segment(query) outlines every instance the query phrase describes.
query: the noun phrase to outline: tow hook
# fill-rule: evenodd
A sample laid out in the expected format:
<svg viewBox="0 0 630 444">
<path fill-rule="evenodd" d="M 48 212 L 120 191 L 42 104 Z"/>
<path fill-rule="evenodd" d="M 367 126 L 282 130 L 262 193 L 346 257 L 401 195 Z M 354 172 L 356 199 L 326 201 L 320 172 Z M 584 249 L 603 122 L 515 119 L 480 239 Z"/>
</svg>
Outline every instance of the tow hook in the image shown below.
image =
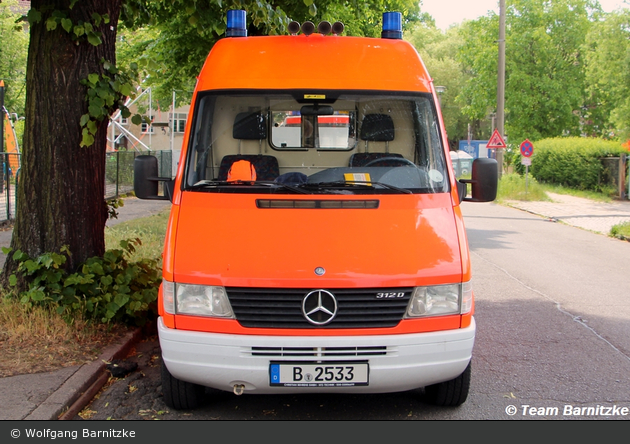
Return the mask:
<svg viewBox="0 0 630 444">
<path fill-rule="evenodd" d="M 243 384 L 235 384 L 233 387 L 233 391 L 235 395 L 239 396 L 243 394 L 245 387 Z"/>
</svg>

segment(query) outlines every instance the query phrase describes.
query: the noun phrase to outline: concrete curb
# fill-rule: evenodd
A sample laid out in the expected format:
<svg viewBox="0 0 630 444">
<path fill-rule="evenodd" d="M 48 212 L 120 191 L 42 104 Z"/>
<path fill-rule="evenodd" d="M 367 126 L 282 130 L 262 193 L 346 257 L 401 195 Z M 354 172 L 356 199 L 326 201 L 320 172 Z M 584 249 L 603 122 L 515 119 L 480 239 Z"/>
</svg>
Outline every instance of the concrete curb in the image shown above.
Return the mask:
<svg viewBox="0 0 630 444">
<path fill-rule="evenodd" d="M 130 350 L 142 337 L 142 329 L 138 328 L 123 337 L 119 343 L 110 346 L 105 349 L 96 361 L 82 366 L 43 402 L 23 420 L 69 420 L 73 418 L 92 400 L 94 395 L 102 388 L 109 378 L 106 368 L 106 362 L 110 362 L 114 359 L 122 359 L 128 354 Z"/>
</svg>

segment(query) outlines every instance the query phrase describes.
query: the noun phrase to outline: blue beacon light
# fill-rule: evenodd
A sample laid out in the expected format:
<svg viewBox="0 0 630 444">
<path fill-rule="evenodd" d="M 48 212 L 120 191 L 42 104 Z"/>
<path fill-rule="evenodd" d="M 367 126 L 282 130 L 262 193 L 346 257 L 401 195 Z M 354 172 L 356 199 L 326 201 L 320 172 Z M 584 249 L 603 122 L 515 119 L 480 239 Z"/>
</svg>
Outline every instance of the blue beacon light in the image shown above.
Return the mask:
<svg viewBox="0 0 630 444">
<path fill-rule="evenodd" d="M 382 38 L 395 39 L 402 39 L 402 14 L 399 12 L 384 12 L 383 15 L 383 27 L 381 35 Z"/>
<path fill-rule="evenodd" d="M 227 13 L 227 24 L 226 37 L 243 37 L 247 36 L 246 21 L 246 11 L 242 10 L 229 10 Z"/>
</svg>

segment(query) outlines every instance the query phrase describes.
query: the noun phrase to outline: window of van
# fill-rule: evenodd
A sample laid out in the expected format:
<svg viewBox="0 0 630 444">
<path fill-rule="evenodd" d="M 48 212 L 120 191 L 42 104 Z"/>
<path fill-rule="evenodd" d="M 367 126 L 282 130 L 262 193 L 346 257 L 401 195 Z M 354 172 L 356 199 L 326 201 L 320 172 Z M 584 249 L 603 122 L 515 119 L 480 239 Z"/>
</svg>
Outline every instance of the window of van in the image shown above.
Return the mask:
<svg viewBox="0 0 630 444">
<path fill-rule="evenodd" d="M 187 152 L 185 190 L 204 192 L 242 193 L 317 194 L 337 193 L 348 194 L 431 193 L 449 192 L 449 185 L 444 146 L 440 136 L 437 114 L 430 93 L 406 94 L 383 92 L 357 92 L 317 94 L 318 100 L 307 99 L 303 91 L 227 92 L 204 92 L 197 98 L 194 110 L 190 146 Z M 257 181 L 226 181 L 227 174 L 233 162 L 239 160 L 250 161 L 257 173 Z"/>
</svg>

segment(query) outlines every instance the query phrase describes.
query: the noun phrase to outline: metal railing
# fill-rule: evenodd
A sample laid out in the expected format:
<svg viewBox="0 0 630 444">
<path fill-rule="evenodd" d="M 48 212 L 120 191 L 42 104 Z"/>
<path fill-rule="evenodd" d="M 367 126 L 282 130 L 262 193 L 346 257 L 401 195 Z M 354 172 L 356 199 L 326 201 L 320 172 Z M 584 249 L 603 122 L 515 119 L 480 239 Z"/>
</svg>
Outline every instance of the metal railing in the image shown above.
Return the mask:
<svg viewBox="0 0 630 444">
<path fill-rule="evenodd" d="M 625 153 L 618 157 L 612 157 L 600 158 L 603 167 L 603 171 L 599 178 L 600 184 L 609 186 L 617 190 L 617 197 L 621 199 L 630 199 L 630 186 L 628 178 L 628 157 Z"/>
<path fill-rule="evenodd" d="M 105 187 L 105 199 L 113 199 L 133 191 L 133 166 L 135 157 L 140 155 L 147 154 L 154 155 L 158 160 L 159 175 L 162 177 L 172 177 L 172 150 L 162 150 L 149 152 L 127 151 L 108 152 L 106 156 Z"/>
<path fill-rule="evenodd" d="M 160 177 L 172 177 L 172 150 L 146 152 L 126 151 L 108 152 L 106 156 L 105 179 L 105 199 L 114 199 L 133 191 L 133 166 L 135 157 L 142 154 L 150 154 L 157 157 Z M 16 212 L 17 188 L 21 163 L 20 153 L 4 153 L 0 152 L 0 223 L 9 222 L 15 219 Z"/>
<path fill-rule="evenodd" d="M 0 222 L 10 221 L 15 219 L 16 209 L 16 192 L 21 162 L 19 153 L 10 153 L 0 152 Z"/>
</svg>

